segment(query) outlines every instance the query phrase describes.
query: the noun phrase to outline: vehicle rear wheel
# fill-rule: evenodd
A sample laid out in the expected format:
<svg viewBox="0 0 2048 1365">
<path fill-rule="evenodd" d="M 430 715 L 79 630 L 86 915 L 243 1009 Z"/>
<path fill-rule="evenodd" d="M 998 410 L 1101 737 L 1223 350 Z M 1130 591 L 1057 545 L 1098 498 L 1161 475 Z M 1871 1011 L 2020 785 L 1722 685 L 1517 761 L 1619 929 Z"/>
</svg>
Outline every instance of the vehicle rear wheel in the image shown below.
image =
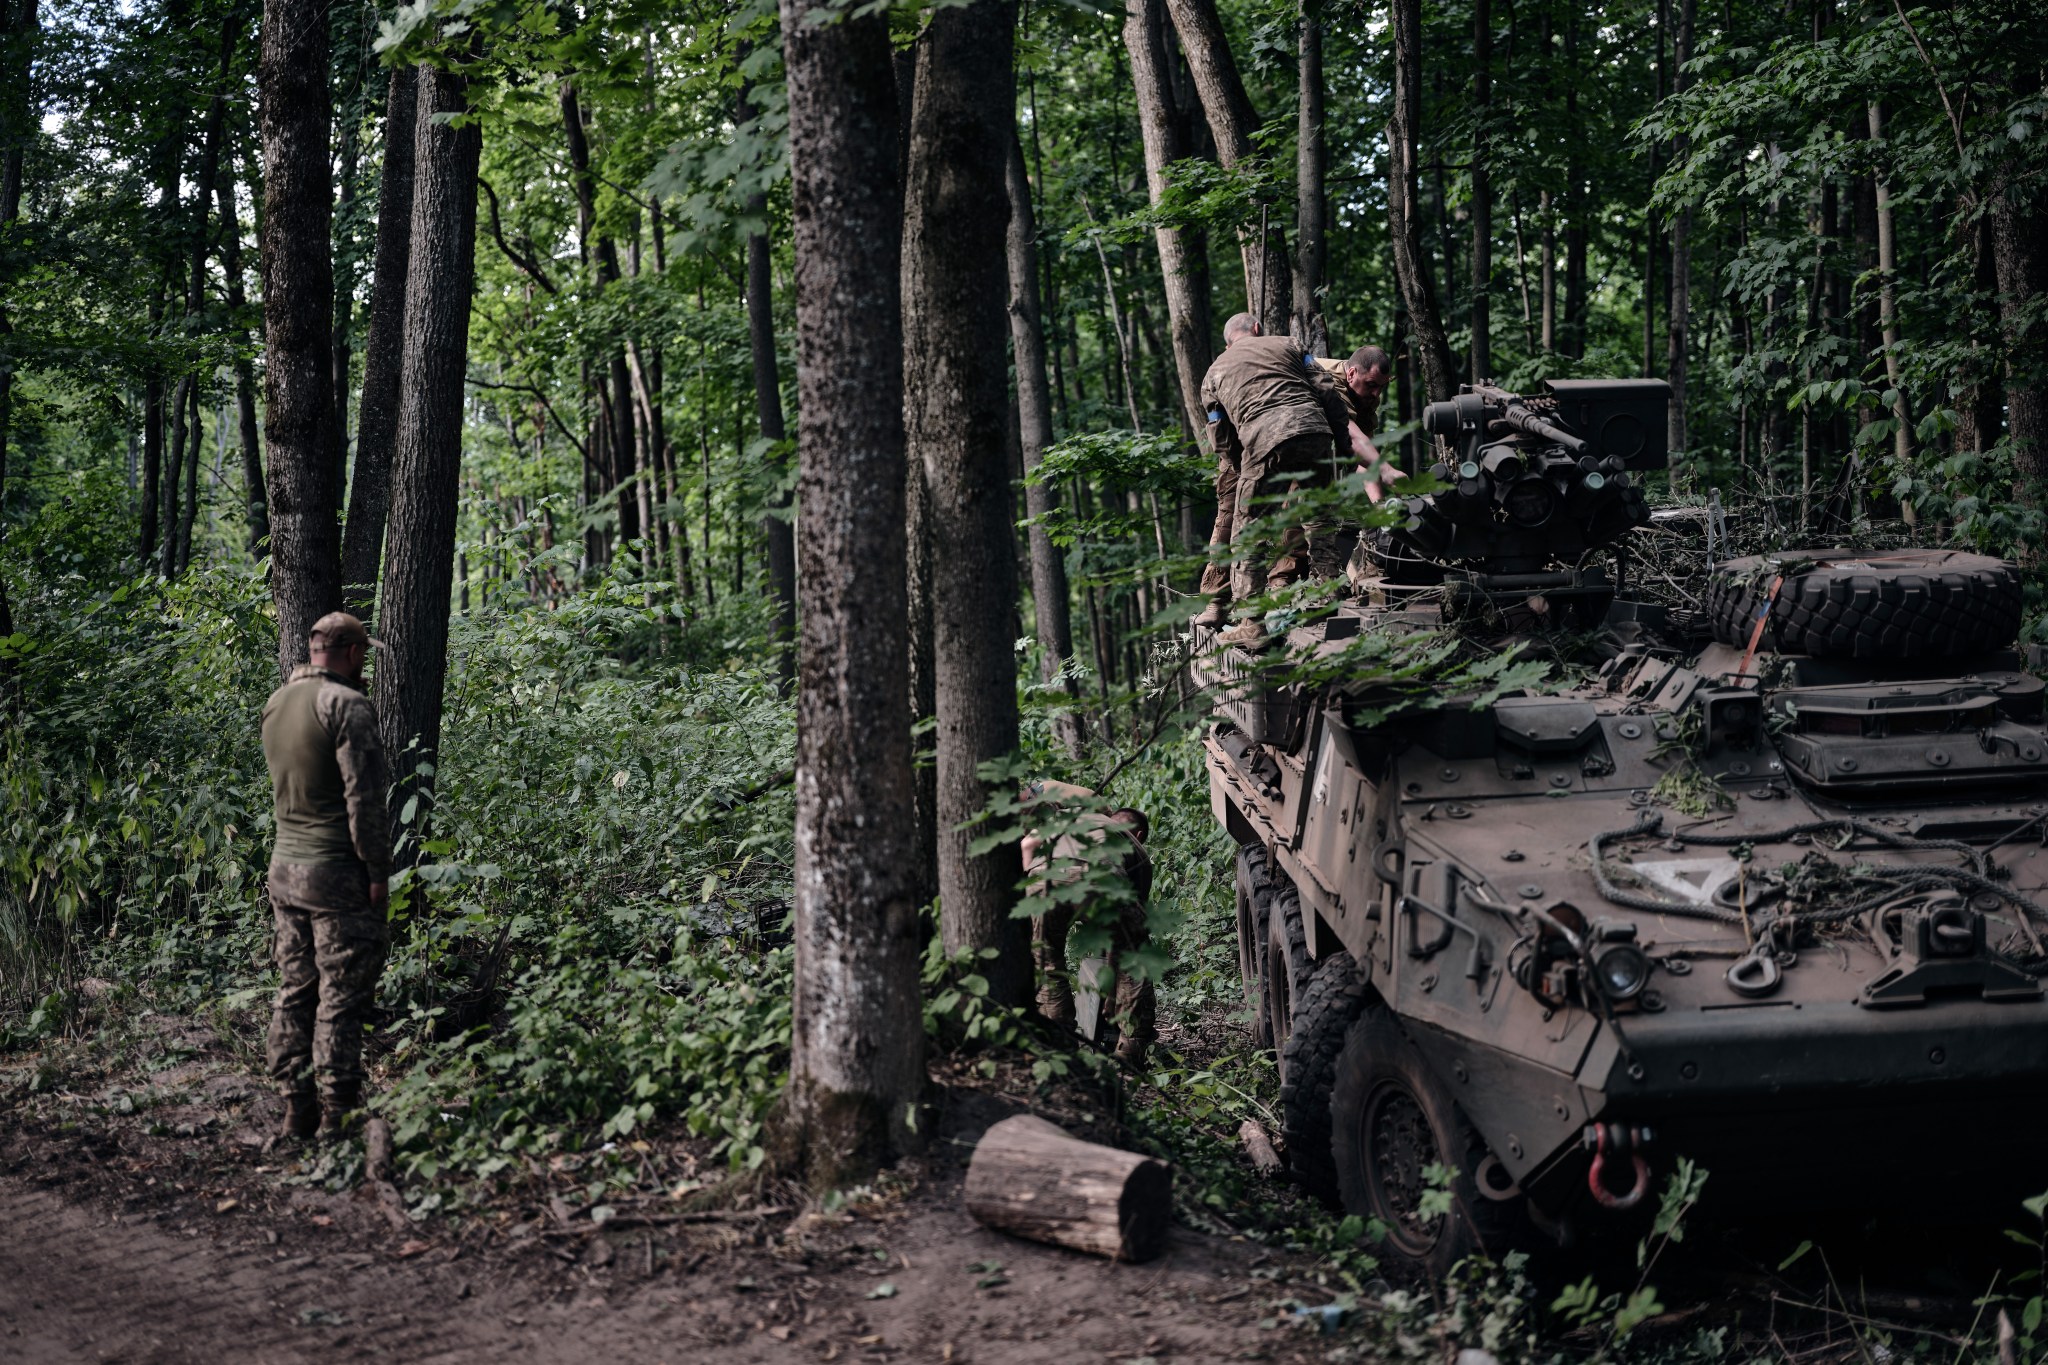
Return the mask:
<svg viewBox="0 0 2048 1365">
<path fill-rule="evenodd" d="M 1291 1026 L 1281 1054 L 1281 1105 L 1289 1165 L 1299 1185 L 1321 1199 L 1334 1203 L 1338 1197 L 1336 1166 L 1332 1150 L 1332 1093 L 1339 1057 L 1352 1025 L 1366 1006 L 1367 981 L 1349 952 L 1338 952 L 1313 963 L 1306 984 L 1294 999 Z"/>
<path fill-rule="evenodd" d="M 1798 550 L 1734 559 L 1714 567 L 1703 604 L 1715 638 L 1726 645 L 1747 646 L 1775 576 L 1784 573 L 1762 644 L 1783 653 L 1880 661 L 1978 654 L 2009 647 L 2017 637 L 2023 614 L 2023 588 L 2013 568 L 1999 559 L 1955 551 L 1907 549 L 1863 554 L 1845 550 Z"/>
<path fill-rule="evenodd" d="M 1483 1170 L 1505 1183 L 1506 1174 L 1392 1014 L 1383 1007 L 1372 1007 L 1353 1024 L 1336 1062 L 1331 1104 L 1332 1147 L 1344 1209 L 1387 1226 L 1386 1249 L 1441 1279 L 1460 1261 L 1478 1252 L 1501 1255 L 1519 1239 L 1522 1197 L 1510 1187 L 1487 1194 L 1475 1178 Z M 1431 1186 L 1430 1167 L 1451 1167 L 1449 1212 L 1426 1217 L 1421 1209 Z"/>
<path fill-rule="evenodd" d="M 1265 984 L 1266 946 L 1273 893 L 1272 878 L 1265 850 L 1254 843 L 1240 846 L 1236 866 L 1236 909 L 1238 962 L 1247 1007 L 1251 1013 L 1255 1047 L 1272 1046 L 1270 1023 L 1266 1011 Z"/>
</svg>

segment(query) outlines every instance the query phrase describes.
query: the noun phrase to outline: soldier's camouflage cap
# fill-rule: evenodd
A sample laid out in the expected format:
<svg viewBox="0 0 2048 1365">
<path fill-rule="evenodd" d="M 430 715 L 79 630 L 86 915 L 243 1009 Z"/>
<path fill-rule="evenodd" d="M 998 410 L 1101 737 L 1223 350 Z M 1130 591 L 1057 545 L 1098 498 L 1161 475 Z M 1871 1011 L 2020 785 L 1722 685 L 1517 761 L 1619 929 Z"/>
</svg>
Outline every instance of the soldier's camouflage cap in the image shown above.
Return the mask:
<svg viewBox="0 0 2048 1365">
<path fill-rule="evenodd" d="M 332 649 L 361 643 L 381 648 L 383 642 L 370 636 L 363 622 L 349 612 L 335 611 L 320 617 L 309 629 L 309 639 Z"/>
</svg>

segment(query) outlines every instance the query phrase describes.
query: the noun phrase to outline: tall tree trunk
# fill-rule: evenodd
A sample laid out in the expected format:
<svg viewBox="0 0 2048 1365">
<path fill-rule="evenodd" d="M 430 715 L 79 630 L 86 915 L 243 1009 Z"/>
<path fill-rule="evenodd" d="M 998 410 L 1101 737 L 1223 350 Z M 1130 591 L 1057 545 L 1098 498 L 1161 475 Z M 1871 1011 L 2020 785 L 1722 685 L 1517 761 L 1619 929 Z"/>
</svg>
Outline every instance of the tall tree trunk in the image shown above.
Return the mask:
<svg viewBox="0 0 2048 1365">
<path fill-rule="evenodd" d="M 188 439 L 184 471 L 185 492 L 178 522 L 176 570 L 181 574 L 190 567 L 199 496 L 199 472 L 202 437 L 201 386 L 196 375 L 187 379 L 186 386 Z"/>
<path fill-rule="evenodd" d="M 205 286 L 209 214 L 212 209 L 223 146 L 228 87 L 240 15 L 230 12 L 223 24 L 215 88 L 209 104 L 195 186 L 185 274 L 185 305 L 182 334 L 190 342 L 200 331 Z M 175 492 L 179 471 L 172 467 L 165 480 L 165 552 L 162 560 L 166 576 L 183 572 L 190 562 L 192 534 L 197 510 L 197 468 L 201 435 L 198 374 L 181 380 L 182 405 L 175 411 L 177 438 L 173 446 L 184 446 L 185 497 L 181 509 Z"/>
<path fill-rule="evenodd" d="M 935 10 L 920 42 L 909 163 L 902 269 L 905 361 L 905 422 L 910 458 L 924 467 L 930 501 L 934 587 L 933 601 L 937 731 L 938 859 L 942 938 L 948 951 L 997 949 L 980 968 L 995 1001 L 1021 1006 L 1033 988 L 1026 924 L 1010 914 L 1022 868 L 1014 844 L 974 856 L 969 822 L 981 813 L 989 794 L 977 769 L 1017 748 L 1018 722 L 1013 641 L 1004 605 L 1015 603 L 1014 520 L 1004 446 L 1007 407 L 1003 374 L 985 358 L 1001 353 L 1005 330 L 1004 227 L 1009 211 L 1006 172 L 1015 135 L 1012 55 L 1016 10 L 1011 0 L 975 0 L 966 7 Z"/>
<path fill-rule="evenodd" d="M 392 464 L 397 429 L 412 218 L 419 67 L 403 65 L 392 68 L 387 85 L 383 158 L 379 177 L 377 237 L 358 414 L 355 457 L 342 550 L 343 591 L 350 610 L 366 618 L 373 607 L 391 495 Z"/>
<path fill-rule="evenodd" d="M 187 423 L 188 393 L 193 381 L 192 375 L 182 375 L 173 384 L 167 415 L 170 428 L 169 452 L 159 485 L 159 513 L 162 537 L 158 557 L 158 573 L 165 578 L 174 577 L 178 571 L 179 487 L 185 461 L 188 433 Z"/>
<path fill-rule="evenodd" d="M 931 904 L 938 896 L 936 717 L 933 568 L 930 494 L 923 461 L 915 457 L 908 459 L 905 477 L 906 578 L 908 699 L 913 727 L 913 760 L 911 888 L 919 906 Z M 916 44 L 894 52 L 892 67 L 896 98 L 898 190 L 907 184 L 918 53 L 924 41 L 922 35 Z"/>
<path fill-rule="evenodd" d="M 1469 315 L 1471 336 L 1469 374 L 1475 384 L 1491 378 L 1490 327 L 1490 295 L 1492 279 L 1493 198 L 1490 180 L 1490 134 L 1491 72 L 1493 49 L 1491 0 L 1474 0 L 1474 50 L 1473 99 L 1476 123 L 1470 175 L 1472 244 Z"/>
<path fill-rule="evenodd" d="M 780 444 L 786 437 L 774 327 L 770 244 L 765 231 L 749 233 L 746 242 L 746 298 L 756 414 L 762 438 Z M 778 493 L 773 510 L 762 519 L 771 588 L 777 606 L 773 628 L 778 656 L 778 670 L 786 688 L 795 677 L 795 618 L 796 596 L 794 534 L 789 497 Z M 746 200 L 748 217 L 766 219 L 766 195 L 755 193 Z M 743 94 L 738 117 L 742 123 L 753 120 L 756 112 Z M 782 455 L 775 455 L 779 482 Z"/>
<path fill-rule="evenodd" d="M 391 762 L 394 798 L 403 805 L 413 794 L 430 795 L 433 782 L 419 765 L 438 761 L 457 518 L 467 346 L 474 268 L 473 252 L 481 133 L 477 124 L 454 128 L 446 119 L 468 111 L 466 81 L 459 75 L 422 65 L 416 90 L 415 177 L 403 332 L 403 374 L 392 471 L 392 497 L 379 626 L 386 644 L 379 660 L 378 695 L 381 733 Z"/>
<path fill-rule="evenodd" d="M 339 278 L 333 291 L 331 361 L 334 395 L 337 462 L 334 469 L 336 507 L 343 507 L 348 493 L 349 403 L 353 359 L 352 346 L 354 294 L 353 279 Z M 338 158 L 340 172 L 336 203 L 342 222 L 343 237 L 332 246 L 336 259 L 344 261 L 353 257 L 355 249 L 353 215 L 361 157 L 361 110 L 358 103 L 363 82 L 361 51 L 343 60 L 350 71 L 344 91 L 343 117 Z M 365 35 L 358 34 L 358 42 L 368 41 Z"/>
<path fill-rule="evenodd" d="M 1457 386 L 1457 373 L 1423 259 L 1418 206 L 1416 150 L 1420 113 L 1420 0 L 1391 0 L 1394 53 L 1394 84 L 1388 133 L 1389 155 L 1388 213 L 1396 275 L 1408 315 L 1411 344 L 1430 401 L 1449 400 Z"/>
<path fill-rule="evenodd" d="M 886 16 L 876 14 L 811 24 L 809 0 L 780 0 L 789 116 L 798 327 L 800 555 L 808 571 L 799 584 L 799 664 L 794 896 L 796 966 L 790 1075 L 782 1116 L 785 1157 L 821 1187 L 844 1186 L 920 1145 L 914 1108 L 925 1080 L 919 984 L 919 906 L 911 890 L 911 804 L 903 488 L 905 480 L 899 273 L 902 209 L 895 93 Z"/>
<path fill-rule="evenodd" d="M 1007 160 L 1009 316 L 1015 372 L 1020 459 L 1026 476 L 1037 469 L 1054 436 L 1038 287 L 1035 213 L 1019 141 L 1012 136 Z M 1034 521 L 1028 532 L 1029 567 L 1035 615 L 1047 682 L 1057 675 L 1073 654 L 1069 588 L 1063 553 L 1052 542 L 1041 520 L 1058 505 L 1057 489 L 1049 484 L 1025 482 L 1026 514 Z M 1079 717 L 1070 712 L 1061 716 L 1055 730 L 1072 757 L 1080 758 L 1082 735 Z"/>
<path fill-rule="evenodd" d="M 1674 466 L 1683 458 L 1690 441 L 1686 407 L 1689 360 L 1691 247 L 1691 207 L 1681 207 L 1669 222 L 1670 270 L 1670 300 L 1667 315 L 1666 377 L 1672 391 L 1668 412 L 1667 446 Z M 1678 0 L 1673 51 L 1673 95 L 1682 95 L 1691 84 L 1685 66 L 1692 59 L 1697 0 Z M 1682 133 L 1673 143 L 1673 165 L 1679 163 L 1689 152 L 1689 140 Z"/>
<path fill-rule="evenodd" d="M 1565 122 L 1567 133 L 1565 201 L 1565 266 L 1562 350 L 1572 358 L 1583 358 L 1587 342 L 1586 313 L 1587 226 L 1584 160 L 1585 127 L 1580 112 L 1578 84 L 1582 72 L 1578 62 L 1581 9 L 1577 1 L 1567 18 L 1564 47 Z"/>
<path fill-rule="evenodd" d="M 1895 226 L 1888 180 L 1881 173 L 1875 180 L 1875 201 L 1880 302 L 1879 315 L 1888 385 L 1895 396 L 1892 412 L 1897 424 L 1894 435 L 1894 456 L 1902 465 L 1912 457 L 1910 409 L 1903 389 L 1898 347 Z M 1884 142 L 1884 116 L 1881 104 L 1873 102 L 1866 107 L 1871 141 Z M 1910 525 L 1914 518 L 1910 503 L 1902 508 Z"/>
<path fill-rule="evenodd" d="M 272 589 L 277 611 L 280 669 L 285 672 L 307 658 L 308 631 L 315 619 L 339 606 L 338 490 L 332 476 L 338 446 L 331 379 L 331 210 L 329 73 L 327 7 L 321 0 L 266 0 L 262 27 L 261 110 L 265 170 L 261 263 L 266 329 L 265 395 Z"/>
<path fill-rule="evenodd" d="M 38 0 L 0 0 L 0 93 L 0 162 L 0 237 L 18 220 L 24 185 L 26 153 L 37 133 L 38 123 L 31 78 L 39 29 Z M 6 492 L 14 369 L 0 369 L 0 550 L 4 550 L 6 538 Z M 13 635 L 14 629 L 4 575 L 0 577 L 0 638 Z M 0 292 L 0 345 L 12 331 L 4 290 Z M 0 684 L 15 670 L 12 660 L 0 661 Z M 12 270 L 0 274 L 0 282 L 10 279 Z M 9 699 L 0 694 L 0 707 Z"/>
<path fill-rule="evenodd" d="M 1297 258 L 1293 286 L 1293 333 L 1314 355 L 1328 352 L 1328 329 L 1320 307 L 1326 258 L 1326 194 L 1327 155 L 1324 133 L 1324 94 L 1323 45 L 1318 0 L 1299 0 L 1297 145 Z"/>
<path fill-rule="evenodd" d="M 2015 495 L 2022 503 L 2037 508 L 2048 507 L 2048 379 L 2043 376 L 2044 327 L 2039 314 L 2039 300 L 2048 290 L 2048 198 L 2036 187 L 2031 206 L 2016 203 L 2012 184 L 2002 184 L 1991 206 L 1992 240 L 2007 368 L 2006 387 L 2007 419 L 2015 472 Z M 2043 557 L 2039 544 L 2026 547 L 2027 558 L 2037 565 Z"/>
<path fill-rule="evenodd" d="M 1541 192 L 1539 212 L 1542 226 L 1540 276 L 1541 349 L 1546 353 L 1556 350 L 1556 238 L 1552 193 L 1546 190 Z"/>
<path fill-rule="evenodd" d="M 1164 0 L 1127 0 L 1124 39 L 1131 66 L 1144 151 L 1150 203 L 1156 207 L 1168 186 L 1167 167 L 1188 154 L 1169 82 Z M 1158 226 L 1154 234 L 1160 260 L 1181 408 L 1192 432 L 1206 430 L 1206 417 L 1200 397 L 1200 385 L 1212 358 L 1211 327 L 1206 264 L 1197 265 L 1192 253 L 1192 230 Z M 1021 174 L 1021 149 L 1012 176 Z"/>
<path fill-rule="evenodd" d="M 252 363 L 239 345 L 234 362 L 238 427 L 242 457 L 247 540 L 251 554 L 257 554 L 270 537 Z M 236 177 L 230 162 L 229 172 L 216 178 L 218 213 L 222 226 L 221 260 L 224 279 L 224 294 L 235 339 L 239 341 L 247 336 L 241 320 L 247 306 L 241 251 L 241 226 L 235 198 Z"/>
<path fill-rule="evenodd" d="M 1260 125 L 1227 42 L 1215 0 L 1166 0 L 1167 8 L 1179 37 L 1222 165 L 1228 170 L 1257 157 L 1253 138 Z M 1262 231 L 1248 227 L 1239 233 L 1248 308 L 1260 317 L 1262 329 L 1270 335 L 1286 333 L 1293 294 L 1291 267 L 1282 230 Z"/>
</svg>

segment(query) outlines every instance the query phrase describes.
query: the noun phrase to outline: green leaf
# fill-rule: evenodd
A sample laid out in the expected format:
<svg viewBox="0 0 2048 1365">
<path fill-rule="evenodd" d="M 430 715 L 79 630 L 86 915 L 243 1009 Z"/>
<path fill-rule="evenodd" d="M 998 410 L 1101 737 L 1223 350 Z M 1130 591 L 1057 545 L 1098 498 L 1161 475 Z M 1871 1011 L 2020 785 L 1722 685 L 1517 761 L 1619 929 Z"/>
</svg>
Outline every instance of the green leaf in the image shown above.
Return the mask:
<svg viewBox="0 0 2048 1365">
<path fill-rule="evenodd" d="M 1788 1269 L 1802 1258 L 1813 1248 L 1812 1240 L 1803 1240 L 1798 1245 L 1789 1255 L 1778 1264 L 1777 1270 L 1781 1272 Z"/>
<path fill-rule="evenodd" d="M 870 1300 L 890 1299 L 897 1296 L 898 1291 L 896 1286 L 891 1282 L 885 1281 L 869 1292 L 864 1297 Z"/>
</svg>

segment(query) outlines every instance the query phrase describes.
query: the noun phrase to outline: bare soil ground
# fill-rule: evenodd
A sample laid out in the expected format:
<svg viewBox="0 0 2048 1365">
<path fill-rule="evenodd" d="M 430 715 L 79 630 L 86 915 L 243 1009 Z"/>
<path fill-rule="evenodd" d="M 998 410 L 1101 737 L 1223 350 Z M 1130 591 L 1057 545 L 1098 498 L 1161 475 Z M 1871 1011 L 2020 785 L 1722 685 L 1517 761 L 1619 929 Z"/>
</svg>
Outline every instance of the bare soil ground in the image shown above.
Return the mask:
<svg viewBox="0 0 2048 1365">
<path fill-rule="evenodd" d="M 0 1058 L 0 1361 L 59 1361 L 538 1360 L 1133 1362 L 1319 1359 L 1329 1343 L 1288 1325 L 1287 1302 L 1326 1299 L 1299 1258 L 1277 1257 L 1253 1243 L 1176 1229 L 1167 1254 L 1148 1265 L 1118 1265 L 988 1232 L 968 1218 L 958 1199 L 965 1155 L 984 1127 L 1017 1107 L 999 1094 L 958 1084 L 946 1090 L 934 1155 L 874 1195 L 829 1215 L 772 1185 L 693 1213 L 659 1195 L 611 1199 L 617 1213 L 601 1226 L 560 1194 L 574 1179 L 536 1185 L 503 1205 L 414 1220 L 392 1186 L 319 1180 L 308 1156 L 264 1150 L 278 1104 L 250 1072 L 245 1048 L 198 1019 L 158 1015 L 144 1020 L 144 1045 Z M 1050 1115 L 1089 1137 L 1101 1117 L 1072 1111 Z"/>
</svg>

